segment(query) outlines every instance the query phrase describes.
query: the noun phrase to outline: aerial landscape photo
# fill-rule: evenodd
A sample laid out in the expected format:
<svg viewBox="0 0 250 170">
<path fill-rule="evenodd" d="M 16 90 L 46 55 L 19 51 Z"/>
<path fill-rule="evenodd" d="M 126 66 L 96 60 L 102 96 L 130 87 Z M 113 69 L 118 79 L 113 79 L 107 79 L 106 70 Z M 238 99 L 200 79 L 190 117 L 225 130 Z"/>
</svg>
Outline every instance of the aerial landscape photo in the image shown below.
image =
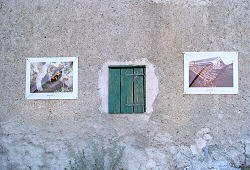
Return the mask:
<svg viewBox="0 0 250 170">
<path fill-rule="evenodd" d="M 233 87 L 233 61 L 229 56 L 228 58 L 224 57 L 214 57 L 212 58 L 208 58 L 200 60 L 194 60 L 189 62 L 189 87 Z"/>
<path fill-rule="evenodd" d="M 72 92 L 73 90 L 73 62 L 33 62 L 32 64 L 31 62 L 30 73 L 30 92 L 33 93 L 38 93 L 59 92 Z"/>
</svg>

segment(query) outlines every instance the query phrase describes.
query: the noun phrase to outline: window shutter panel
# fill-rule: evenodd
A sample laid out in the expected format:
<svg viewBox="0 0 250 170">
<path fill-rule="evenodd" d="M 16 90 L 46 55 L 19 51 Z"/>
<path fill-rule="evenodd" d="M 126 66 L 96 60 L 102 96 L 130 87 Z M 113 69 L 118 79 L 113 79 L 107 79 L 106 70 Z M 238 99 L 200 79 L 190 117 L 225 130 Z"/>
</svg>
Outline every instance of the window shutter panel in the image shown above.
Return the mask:
<svg viewBox="0 0 250 170">
<path fill-rule="evenodd" d="M 122 113 L 142 113 L 146 111 L 146 98 L 145 67 L 143 66 L 118 66 L 110 66 L 109 69 L 109 101 L 108 99 L 109 107 L 109 113 L 117 113 L 115 114 Z"/>
<path fill-rule="evenodd" d="M 121 71 L 121 113 L 133 113 L 133 106 L 127 104 L 133 104 L 133 76 L 131 76 L 133 73 L 133 68 L 122 68 Z"/>
<path fill-rule="evenodd" d="M 120 100 L 120 69 L 116 68 L 113 68 L 109 69 L 109 100 L 108 99 L 109 107 L 109 113 L 120 113 L 120 109 L 121 105 Z"/>
<path fill-rule="evenodd" d="M 144 76 L 135 76 L 134 79 L 134 105 L 135 103 L 134 108 L 134 112 L 137 113 L 143 113 L 144 111 L 144 105 L 142 104 L 146 104 L 144 102 Z M 137 75 L 143 75 L 144 73 L 144 68 L 134 68 L 134 74 Z"/>
</svg>

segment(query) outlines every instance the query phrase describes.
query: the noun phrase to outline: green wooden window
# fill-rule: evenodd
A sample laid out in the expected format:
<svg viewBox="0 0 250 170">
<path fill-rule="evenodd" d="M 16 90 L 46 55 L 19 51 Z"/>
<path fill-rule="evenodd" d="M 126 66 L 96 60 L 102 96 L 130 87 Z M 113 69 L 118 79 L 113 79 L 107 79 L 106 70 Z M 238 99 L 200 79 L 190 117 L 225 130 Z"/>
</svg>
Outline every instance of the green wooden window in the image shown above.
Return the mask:
<svg viewBox="0 0 250 170">
<path fill-rule="evenodd" d="M 146 104 L 145 77 L 145 66 L 129 66 L 125 65 L 127 66 L 109 66 L 109 113 L 142 113 L 146 111 Z"/>
</svg>

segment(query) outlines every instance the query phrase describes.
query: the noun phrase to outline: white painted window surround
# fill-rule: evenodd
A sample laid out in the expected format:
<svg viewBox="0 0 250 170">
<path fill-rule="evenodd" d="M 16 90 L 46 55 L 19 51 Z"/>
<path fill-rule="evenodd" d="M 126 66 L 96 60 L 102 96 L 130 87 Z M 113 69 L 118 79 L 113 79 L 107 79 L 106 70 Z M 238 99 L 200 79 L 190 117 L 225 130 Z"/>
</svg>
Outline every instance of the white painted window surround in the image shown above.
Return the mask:
<svg viewBox="0 0 250 170">
<path fill-rule="evenodd" d="M 102 68 L 99 72 L 99 84 L 98 82 L 99 89 L 99 93 L 101 100 L 101 105 L 99 109 L 101 112 L 108 113 L 108 86 L 109 70 L 108 66 L 115 65 L 145 65 L 146 67 L 146 113 L 150 113 L 153 112 L 153 104 L 156 97 L 158 93 L 158 80 L 154 72 L 154 66 L 146 59 L 139 59 L 141 60 L 127 61 L 109 61 L 105 63 L 104 63 Z"/>
</svg>

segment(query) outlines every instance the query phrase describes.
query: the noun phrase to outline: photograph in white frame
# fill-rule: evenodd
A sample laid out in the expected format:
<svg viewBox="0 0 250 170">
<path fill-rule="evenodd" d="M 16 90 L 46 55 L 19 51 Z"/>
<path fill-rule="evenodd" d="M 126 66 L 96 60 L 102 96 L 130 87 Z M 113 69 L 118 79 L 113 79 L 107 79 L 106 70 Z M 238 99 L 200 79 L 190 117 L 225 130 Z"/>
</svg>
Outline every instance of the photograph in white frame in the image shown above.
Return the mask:
<svg viewBox="0 0 250 170">
<path fill-rule="evenodd" d="M 184 55 L 184 94 L 238 94 L 238 52 L 185 52 Z"/>
<path fill-rule="evenodd" d="M 77 99 L 78 95 L 78 57 L 55 57 L 53 58 L 27 58 L 26 61 L 26 99 Z"/>
</svg>

